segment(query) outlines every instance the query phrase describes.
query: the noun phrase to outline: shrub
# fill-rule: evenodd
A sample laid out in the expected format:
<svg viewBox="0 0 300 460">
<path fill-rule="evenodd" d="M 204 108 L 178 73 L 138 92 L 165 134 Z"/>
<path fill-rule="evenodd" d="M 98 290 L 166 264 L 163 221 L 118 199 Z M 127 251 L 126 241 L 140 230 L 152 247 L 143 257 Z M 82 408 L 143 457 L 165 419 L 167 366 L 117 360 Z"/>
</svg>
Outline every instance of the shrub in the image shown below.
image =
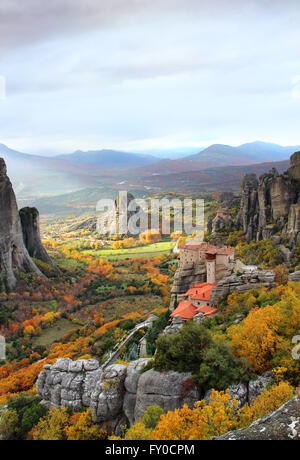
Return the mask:
<svg viewBox="0 0 300 460">
<path fill-rule="evenodd" d="M 23 393 L 19 395 L 11 398 L 8 403 L 8 414 L 4 417 L 5 423 L 0 428 L 2 432 L 2 428 L 6 434 L 1 433 L 6 439 L 25 440 L 30 431 L 47 412 L 45 407 L 40 405 L 41 398 L 35 395 Z M 7 428 L 10 423 L 10 430 Z M 10 435 L 7 433 L 10 431 Z"/>
<path fill-rule="evenodd" d="M 142 421 L 146 428 L 149 429 L 154 429 L 157 425 L 160 420 L 162 415 L 164 414 L 164 410 L 159 406 L 158 405 L 154 405 L 154 406 L 147 407 L 149 408 L 145 411 Z"/>
</svg>

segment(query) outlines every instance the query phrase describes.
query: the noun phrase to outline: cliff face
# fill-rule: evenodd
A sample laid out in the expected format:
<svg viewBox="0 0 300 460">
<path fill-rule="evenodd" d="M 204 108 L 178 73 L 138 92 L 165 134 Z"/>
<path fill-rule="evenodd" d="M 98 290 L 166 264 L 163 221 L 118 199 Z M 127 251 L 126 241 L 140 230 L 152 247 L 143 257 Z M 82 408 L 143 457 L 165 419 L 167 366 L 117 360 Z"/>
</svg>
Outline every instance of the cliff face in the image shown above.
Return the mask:
<svg viewBox="0 0 300 460">
<path fill-rule="evenodd" d="M 69 407 L 76 412 L 83 407 L 88 407 L 92 409 L 95 422 L 101 423 L 109 423 L 114 427 L 124 419 L 124 413 L 131 424 L 135 423 L 144 413 L 149 406 L 158 404 L 166 411 L 173 410 L 187 404 L 191 407 L 199 399 L 199 395 L 195 387 L 185 390 L 184 382 L 191 378 L 191 374 L 170 371 L 163 374 L 150 370 L 142 374 L 140 372 L 142 367 L 150 360 L 146 358 L 131 362 L 128 367 L 119 364 L 115 364 L 103 369 L 95 359 L 73 361 L 68 358 L 57 359 L 54 365 L 45 365 L 37 380 L 37 392 L 42 396 L 45 405 L 57 407 Z"/>
<path fill-rule="evenodd" d="M 300 196 L 300 184 L 298 179 L 300 179 L 300 152 L 296 152 L 290 159 L 290 167 L 287 172 L 280 175 L 274 167 L 269 173 L 261 175 L 258 182 L 256 175 L 252 174 L 246 175 L 241 185 L 241 207 L 237 222 L 242 226 L 245 233 L 247 241 L 254 239 L 260 240 L 267 238 L 280 231 L 291 239 L 298 242 L 300 241 L 300 204 L 298 200 Z"/>
<path fill-rule="evenodd" d="M 36 208 L 31 208 L 27 207 L 22 209 L 21 209 L 19 213 L 20 215 L 24 242 L 30 256 L 40 260 L 48 264 L 53 265 L 52 261 L 42 244 L 40 234 L 39 213 Z"/>
<path fill-rule="evenodd" d="M 111 427 L 118 435 L 118 428 L 128 420 L 130 425 L 138 421 L 144 414 L 148 407 L 158 404 L 166 413 L 181 407 L 185 404 L 192 408 L 195 402 L 200 400 L 201 396 L 192 382 L 190 373 L 180 373 L 172 371 L 161 373 L 151 370 L 141 373 L 142 368 L 149 362 L 149 358 L 144 358 L 131 362 L 128 367 L 118 364 L 111 365 L 104 369 L 100 367 L 98 361 L 94 359 L 73 361 L 68 358 L 57 359 L 54 365 L 45 365 L 37 380 L 37 391 L 43 399 L 43 403 L 48 407 L 70 407 L 73 411 L 77 411 L 84 407 L 91 408 L 95 422 Z M 274 378 L 271 372 L 267 372 L 255 380 L 251 380 L 247 386 L 240 383 L 228 387 L 232 398 L 237 399 L 240 408 L 248 401 L 253 401 Z M 208 403 L 211 393 L 211 389 L 203 397 Z"/>
<path fill-rule="evenodd" d="M 174 310 L 176 303 L 180 302 L 183 298 L 185 293 L 193 286 L 193 284 L 205 282 L 206 280 L 206 269 L 205 264 L 199 263 L 197 264 L 192 264 L 181 267 L 180 264 L 174 276 L 174 281 L 173 286 L 171 292 L 171 301 L 170 308 Z"/>
<path fill-rule="evenodd" d="M 14 269 L 18 269 L 33 273 L 43 276 L 31 259 L 25 246 L 23 240 L 22 228 L 15 196 L 12 185 L 7 175 L 7 171 L 5 161 L 0 158 L 0 270 L 5 279 L 6 284 L 8 289 L 13 289 L 16 283 L 16 279 L 14 273 Z"/>
<path fill-rule="evenodd" d="M 275 280 L 275 273 L 270 270 L 256 270 L 256 271 L 245 273 L 241 275 L 233 274 L 220 280 L 217 285 L 213 290 L 211 296 L 211 304 L 217 303 L 223 297 L 235 291 L 240 294 L 248 291 L 252 289 L 258 289 L 262 285 L 268 288 L 276 287 Z"/>
</svg>

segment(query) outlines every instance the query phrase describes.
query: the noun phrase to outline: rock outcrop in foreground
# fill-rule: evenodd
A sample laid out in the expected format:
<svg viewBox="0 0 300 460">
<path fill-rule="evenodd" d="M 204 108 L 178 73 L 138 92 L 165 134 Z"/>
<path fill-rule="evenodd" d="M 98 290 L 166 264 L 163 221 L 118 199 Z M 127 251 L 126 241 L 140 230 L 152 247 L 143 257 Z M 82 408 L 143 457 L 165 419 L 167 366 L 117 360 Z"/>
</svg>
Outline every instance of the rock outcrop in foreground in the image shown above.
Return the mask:
<svg viewBox="0 0 300 460">
<path fill-rule="evenodd" d="M 127 367 L 116 363 L 102 370 L 97 360 L 83 360 L 73 361 L 68 358 L 57 359 L 54 365 L 45 365 L 37 380 L 37 392 L 42 396 L 44 405 L 58 407 L 69 407 L 76 412 L 83 407 L 88 407 L 92 409 L 95 422 L 101 423 L 110 422 L 114 427 L 124 419 L 124 413 L 131 425 L 144 414 L 147 407 L 158 404 L 166 411 L 181 407 L 185 404 L 192 406 L 199 399 L 199 395 L 194 386 L 185 386 L 185 382 L 190 380 L 191 375 L 186 373 L 168 372 L 164 374 L 151 370 L 140 374 L 141 369 L 150 360 L 145 358 L 133 362 Z"/>
<path fill-rule="evenodd" d="M 29 254 L 24 244 L 22 228 L 15 196 L 11 182 L 7 175 L 7 168 L 4 160 L 0 157 L 0 270 L 1 274 L 4 279 L 7 288 L 11 290 L 15 287 L 16 281 L 14 270 L 17 269 L 43 276 L 40 271 L 31 259 Z"/>
<path fill-rule="evenodd" d="M 127 421 L 131 425 L 141 418 L 148 407 L 158 404 L 165 412 L 172 411 L 186 404 L 192 408 L 195 402 L 200 400 L 201 396 L 192 381 L 190 373 L 181 373 L 170 371 L 162 374 L 151 369 L 141 374 L 142 369 L 148 362 L 150 358 L 144 358 L 131 362 L 128 367 L 118 364 L 111 365 L 104 369 L 100 367 L 98 361 L 93 359 L 73 361 L 68 358 L 57 359 L 54 365 L 45 365 L 37 380 L 37 391 L 43 399 L 43 404 L 49 407 L 69 407 L 74 411 L 78 411 L 83 407 L 92 409 L 94 421 L 114 429 Z M 232 385 L 230 389 L 231 397 L 237 399 L 240 407 L 248 401 L 253 401 L 273 379 L 273 375 L 269 372 L 250 382 L 248 386 L 241 384 Z M 209 400 L 210 392 L 207 392 L 203 399 Z"/>
<path fill-rule="evenodd" d="M 296 396 L 274 412 L 256 421 L 247 428 L 228 433 L 214 439 L 218 440 L 300 440 L 300 397 Z"/>
<path fill-rule="evenodd" d="M 37 209 L 35 208 L 26 207 L 21 209 L 19 213 L 20 215 L 24 242 L 30 256 L 34 258 L 38 259 L 50 265 L 54 265 L 52 261 L 44 247 L 41 241 L 40 230 L 39 213 Z"/>
</svg>

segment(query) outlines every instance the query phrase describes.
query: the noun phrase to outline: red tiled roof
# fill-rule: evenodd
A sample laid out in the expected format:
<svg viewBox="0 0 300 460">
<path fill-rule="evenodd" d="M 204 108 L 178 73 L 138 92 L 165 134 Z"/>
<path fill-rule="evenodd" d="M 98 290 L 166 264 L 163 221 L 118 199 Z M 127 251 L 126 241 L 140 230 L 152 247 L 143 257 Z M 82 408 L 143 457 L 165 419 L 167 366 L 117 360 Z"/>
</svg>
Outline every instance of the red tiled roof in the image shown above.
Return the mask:
<svg viewBox="0 0 300 460">
<path fill-rule="evenodd" d="M 206 242 L 199 243 L 195 242 L 189 242 L 187 243 L 179 246 L 180 249 L 197 250 L 201 249 L 201 252 L 206 252 L 204 253 L 211 254 L 228 255 L 234 253 L 234 249 L 226 246 L 222 248 L 219 248 Z"/>
<path fill-rule="evenodd" d="M 197 308 L 197 313 L 200 312 L 204 314 L 205 316 L 209 316 L 217 312 L 218 310 L 217 308 L 213 307 L 206 306 L 202 306 Z"/>
<path fill-rule="evenodd" d="M 180 302 L 177 308 L 172 312 L 171 317 L 175 317 L 176 315 L 180 315 L 181 319 L 187 321 L 185 320 L 192 319 L 197 313 L 197 309 L 192 303 L 192 301 L 187 301 L 183 300 L 185 301 Z"/>
<path fill-rule="evenodd" d="M 178 315 L 185 321 L 194 317 L 198 312 L 202 312 L 206 316 L 216 313 L 218 309 L 214 307 L 205 306 L 197 307 L 193 306 L 193 300 L 201 300 L 209 302 L 212 290 L 217 284 L 208 283 L 204 282 L 205 283 L 194 284 L 192 288 L 188 290 L 184 297 L 190 296 L 192 300 L 185 300 L 181 301 L 176 309 L 172 312 L 171 317 Z"/>
<path fill-rule="evenodd" d="M 191 299 L 209 301 L 210 299 L 211 293 L 213 288 L 216 287 L 216 284 L 208 283 L 203 283 L 199 284 L 194 284 L 193 287 L 186 292 L 185 297 L 191 297 Z"/>
</svg>

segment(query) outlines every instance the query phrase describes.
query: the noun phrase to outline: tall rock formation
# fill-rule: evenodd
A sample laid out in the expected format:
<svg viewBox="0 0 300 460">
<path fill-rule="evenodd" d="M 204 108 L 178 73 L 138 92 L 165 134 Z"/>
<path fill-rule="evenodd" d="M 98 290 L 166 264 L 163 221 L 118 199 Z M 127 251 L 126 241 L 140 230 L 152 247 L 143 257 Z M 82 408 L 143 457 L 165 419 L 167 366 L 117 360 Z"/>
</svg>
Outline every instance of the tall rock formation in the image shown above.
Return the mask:
<svg viewBox="0 0 300 460">
<path fill-rule="evenodd" d="M 24 242 L 30 256 L 34 258 L 38 259 L 48 264 L 53 265 L 52 261 L 44 247 L 41 241 L 40 232 L 39 213 L 37 209 L 35 208 L 26 207 L 21 209 L 19 213 L 20 215 Z"/>
<path fill-rule="evenodd" d="M 296 152 L 290 157 L 290 166 L 288 172 L 291 178 L 295 179 L 299 179 L 300 177 L 300 151 Z"/>
<path fill-rule="evenodd" d="M 253 238 L 258 225 L 258 182 L 257 178 L 255 174 L 247 174 L 244 178 L 241 185 L 241 209 L 238 218 L 239 223 L 241 224 L 246 234 L 246 239 L 250 241 Z"/>
<path fill-rule="evenodd" d="M 13 289 L 16 283 L 16 278 L 14 272 L 16 268 L 28 272 L 34 273 L 42 277 L 43 275 L 31 259 L 24 244 L 22 228 L 15 196 L 11 182 L 7 175 L 7 168 L 4 160 L 0 157 L 0 271 L 3 278 L 8 289 Z"/>
<path fill-rule="evenodd" d="M 135 216 L 139 216 L 140 224 L 137 222 L 137 227 L 145 225 L 148 229 L 148 216 L 138 204 L 134 210 L 132 208 L 135 203 L 135 197 L 131 193 L 121 192 L 115 201 L 113 209 L 99 217 L 97 221 L 97 231 L 103 235 L 112 235 L 117 234 L 123 236 L 131 234 L 129 227 L 131 219 Z"/>
<path fill-rule="evenodd" d="M 300 197 L 300 152 L 296 152 L 290 159 L 290 167 L 287 172 L 280 175 L 274 167 L 268 173 L 261 175 L 258 182 L 256 175 L 252 174 L 246 175 L 241 184 L 241 207 L 237 222 L 242 226 L 245 233 L 247 241 L 254 239 L 259 240 L 269 238 L 279 231 L 294 241 L 300 238 L 300 204 L 298 201 Z"/>
</svg>

